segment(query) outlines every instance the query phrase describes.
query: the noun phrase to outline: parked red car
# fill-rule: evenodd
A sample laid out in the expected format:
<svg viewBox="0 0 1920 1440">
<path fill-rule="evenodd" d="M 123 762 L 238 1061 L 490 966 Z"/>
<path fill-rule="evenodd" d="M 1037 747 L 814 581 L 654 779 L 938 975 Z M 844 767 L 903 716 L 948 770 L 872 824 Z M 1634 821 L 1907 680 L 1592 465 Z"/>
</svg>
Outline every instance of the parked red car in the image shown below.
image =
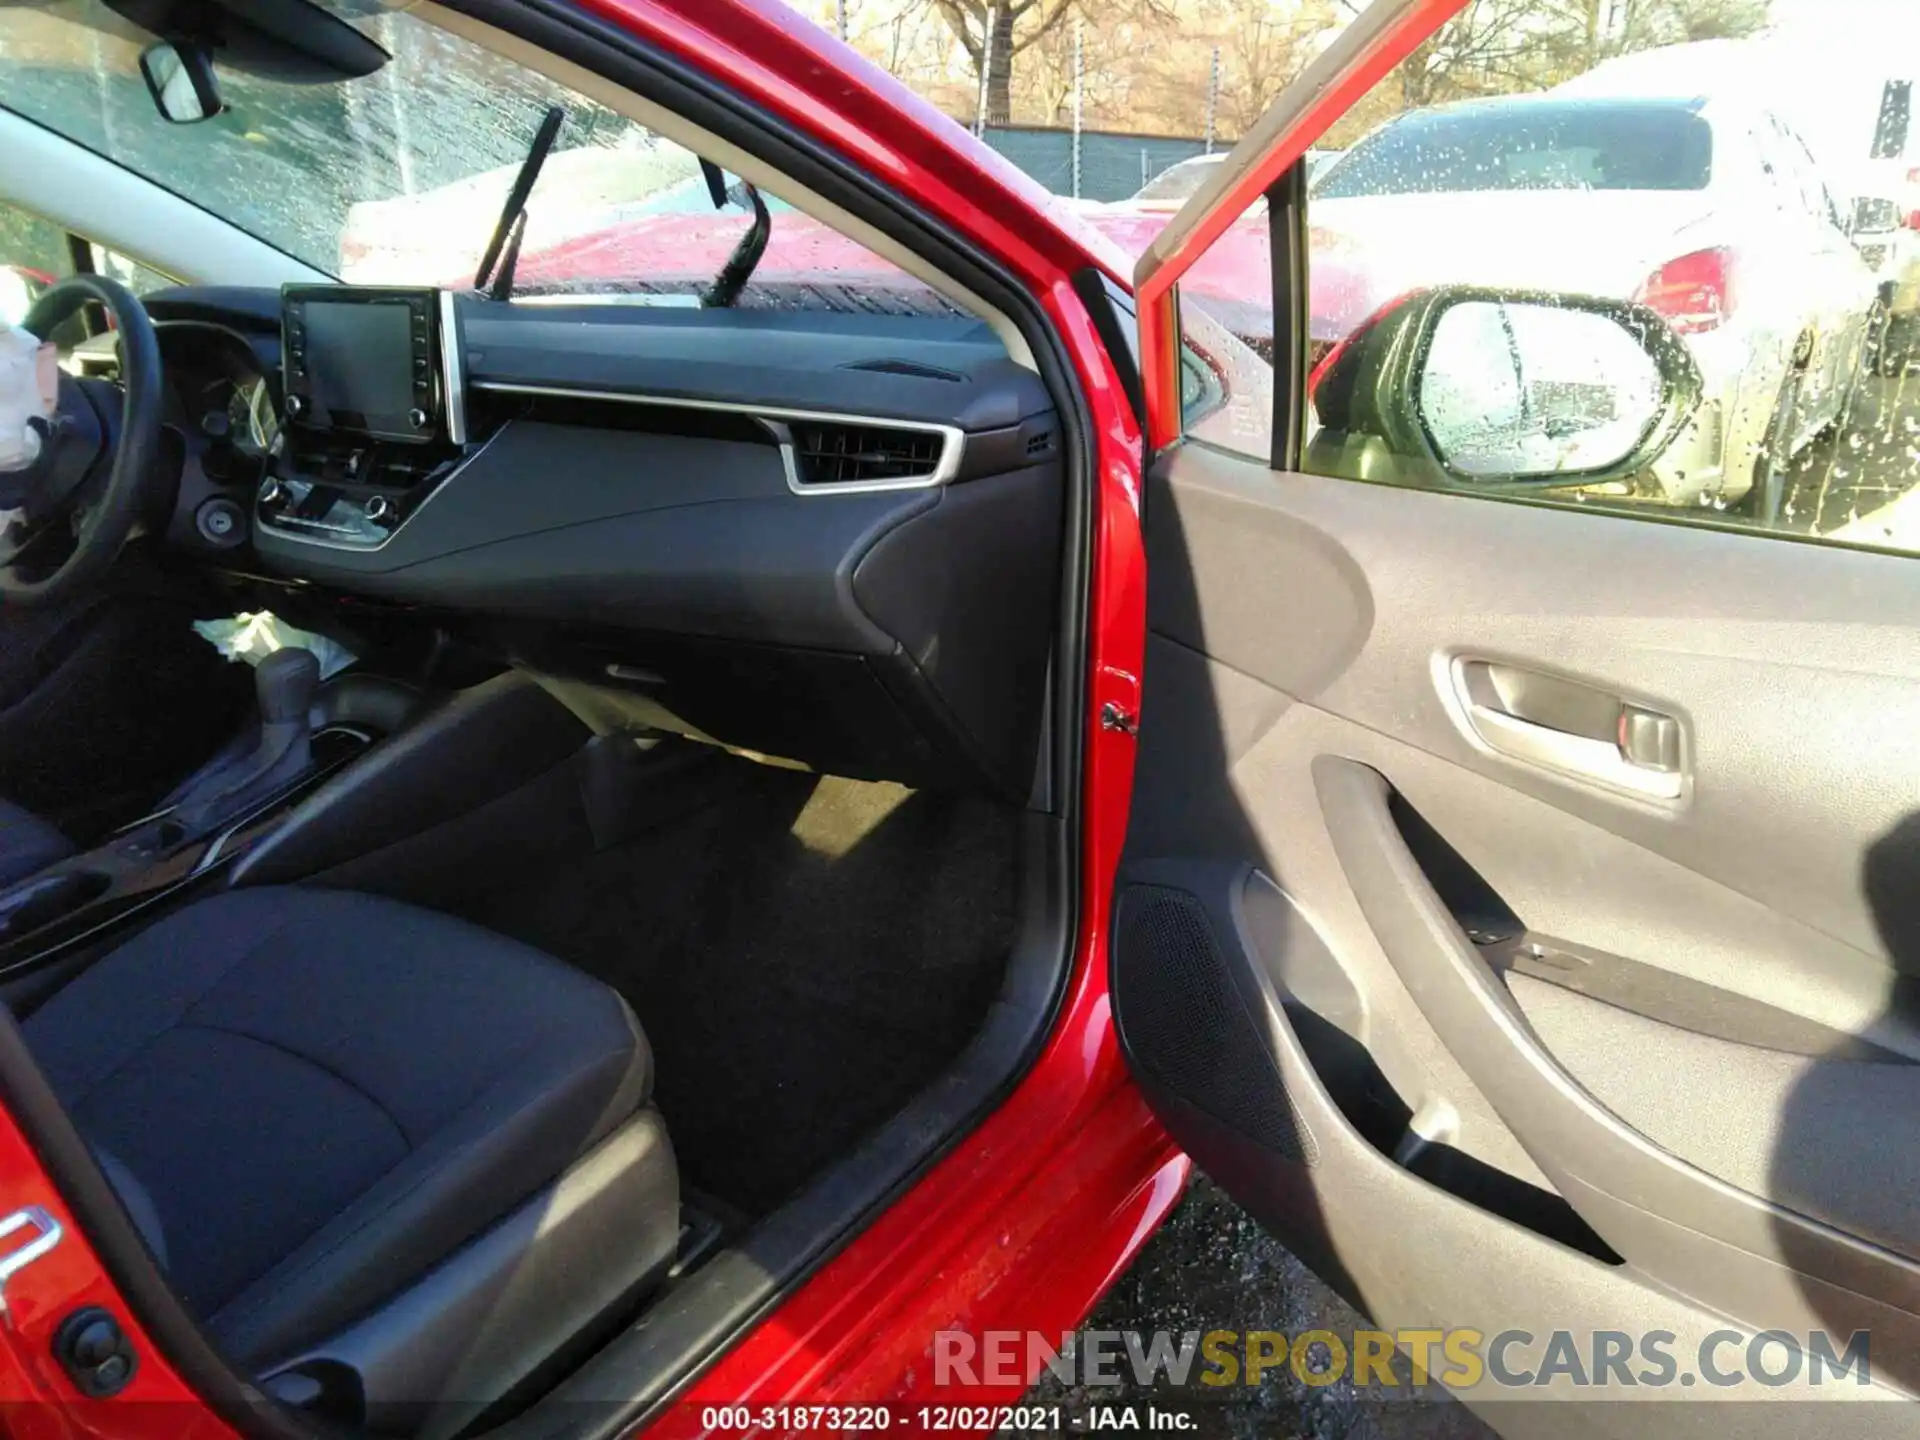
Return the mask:
<svg viewBox="0 0 1920 1440">
<path fill-rule="evenodd" d="M 1360 317 L 1320 354 L 1307 301 L 1306 149 L 1461 2 L 1377 0 L 1333 41 L 1180 213 L 1127 254 L 890 78 L 771 0 L 460 0 L 356 23 L 323 3 L 219 0 L 196 19 L 61 0 L 0 12 L 0 196 L 180 285 L 138 296 L 82 266 L 34 302 L 31 334 L 93 309 L 28 468 L 0 474 L 10 521 L 0 562 L 0 1422 L 19 1435 L 660 1435 L 1055 1424 L 1008 1411 L 1177 1202 L 1195 1161 L 1411 1353 L 1444 1344 L 1447 1383 L 1509 1433 L 1556 1434 L 1593 1377 L 1519 1356 L 1527 1343 L 1687 1350 L 1873 1330 L 1843 1382 L 1898 1397 L 1920 1349 L 1909 1224 L 1910 931 L 1919 602 L 1902 558 L 1603 512 L 1694 419 L 1700 374 L 1658 314 L 1622 300 L 1428 288 Z M 586 135 L 791 205 L 714 248 L 695 219 L 564 240 L 637 277 L 631 293 L 556 293 L 526 205 L 546 151 Z M 497 170 L 516 167 L 470 289 L 438 273 L 371 288 L 335 282 L 350 204 Z M 1583 1429 L 1621 1436 L 1702 1422 L 1670 1405 L 1586 1403 Z M 1852 1405 L 1830 1423 L 1878 1437 L 1910 1423 L 1900 1405 Z M 1212 258 L 1240 318 L 1180 302 Z M 1800 1434 L 1803 1407 L 1737 1411 L 1741 1434 Z M 1765 1384 L 1811 1401 L 1820 1367 Z M 255 665 L 220 665 L 192 623 Z"/>
<path fill-rule="evenodd" d="M 638 293 L 696 295 L 723 265 L 747 226 L 741 209 L 715 213 L 700 196 L 687 195 L 681 207 L 606 222 L 551 244 L 528 247 L 517 272 L 523 290 L 553 293 L 604 291 L 613 276 Z M 769 290 L 828 285 L 869 292 L 885 289 L 901 305 L 939 303 L 926 286 L 831 225 L 782 206 L 768 248 L 754 271 L 755 284 Z M 1247 344 L 1264 353 L 1271 345 L 1273 320 L 1269 239 L 1264 204 L 1257 204 L 1198 260 L 1183 282 L 1183 293 Z M 342 259 L 343 274 L 377 283 L 386 273 L 438 262 L 452 274 L 463 236 L 446 234 L 416 197 L 384 202 L 383 239 L 401 250 L 385 252 L 366 236 L 348 234 Z M 1324 347 L 1351 331 L 1379 300 L 1349 243 L 1318 229 L 1309 235 L 1312 251 L 1312 336 Z M 1054 199 L 1062 224 L 1106 238 L 1130 261 L 1144 253 L 1174 214 L 1165 208 L 1135 210 L 1122 203 L 1069 211 Z"/>
</svg>

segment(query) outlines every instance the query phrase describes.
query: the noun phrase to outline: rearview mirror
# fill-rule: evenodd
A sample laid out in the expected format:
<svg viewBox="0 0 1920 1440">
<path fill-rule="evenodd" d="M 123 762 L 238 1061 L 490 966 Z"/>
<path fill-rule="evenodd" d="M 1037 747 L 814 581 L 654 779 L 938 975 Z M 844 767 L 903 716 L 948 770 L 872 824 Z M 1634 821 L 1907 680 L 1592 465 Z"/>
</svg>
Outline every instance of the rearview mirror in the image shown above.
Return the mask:
<svg viewBox="0 0 1920 1440">
<path fill-rule="evenodd" d="M 160 114 L 169 122 L 179 124 L 194 123 L 219 114 L 223 109 L 210 51 L 206 46 L 188 42 L 161 41 L 149 47 L 140 56 L 140 70 Z"/>
<path fill-rule="evenodd" d="M 1586 296 L 1447 287 L 1415 293 L 1378 314 L 1329 354 L 1313 377 L 1312 397 L 1321 428 L 1310 439 L 1308 470 L 1432 487 L 1553 489 L 1619 483 L 1642 473 L 1664 452 L 1699 405 L 1703 381 L 1688 349 L 1657 314 L 1638 304 Z"/>
<path fill-rule="evenodd" d="M 1904 217 L 1898 204 L 1891 199 L 1864 196 L 1855 199 L 1849 232 L 1853 237 L 1883 236 L 1902 229 Z"/>
<path fill-rule="evenodd" d="M 212 62 L 216 53 L 222 70 L 298 85 L 332 84 L 374 74 L 392 58 L 380 45 L 317 0 L 103 0 L 108 10 L 161 40 L 141 57 L 143 74 L 162 116 L 173 123 L 190 123 L 222 113 Z"/>
</svg>

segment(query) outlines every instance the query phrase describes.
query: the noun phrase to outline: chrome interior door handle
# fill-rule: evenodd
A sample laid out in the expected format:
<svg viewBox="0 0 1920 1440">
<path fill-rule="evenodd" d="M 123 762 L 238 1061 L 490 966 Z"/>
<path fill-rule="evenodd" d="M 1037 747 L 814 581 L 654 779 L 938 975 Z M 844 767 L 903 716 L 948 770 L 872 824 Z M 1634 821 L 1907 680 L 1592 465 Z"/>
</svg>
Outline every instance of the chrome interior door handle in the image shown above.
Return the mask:
<svg viewBox="0 0 1920 1440">
<path fill-rule="evenodd" d="M 1683 778 L 1679 770 L 1656 770 L 1629 760 L 1618 744 L 1554 729 L 1478 704 L 1468 706 L 1468 716 L 1478 736 L 1488 747 L 1527 762 L 1651 798 L 1676 800 L 1682 792 Z"/>
<path fill-rule="evenodd" d="M 1685 787 L 1685 749 L 1681 722 L 1675 717 L 1584 683 L 1491 661 L 1459 659 L 1452 667 L 1456 697 L 1472 736 L 1489 749 L 1523 762 L 1634 796 L 1665 801 L 1680 799 Z"/>
</svg>

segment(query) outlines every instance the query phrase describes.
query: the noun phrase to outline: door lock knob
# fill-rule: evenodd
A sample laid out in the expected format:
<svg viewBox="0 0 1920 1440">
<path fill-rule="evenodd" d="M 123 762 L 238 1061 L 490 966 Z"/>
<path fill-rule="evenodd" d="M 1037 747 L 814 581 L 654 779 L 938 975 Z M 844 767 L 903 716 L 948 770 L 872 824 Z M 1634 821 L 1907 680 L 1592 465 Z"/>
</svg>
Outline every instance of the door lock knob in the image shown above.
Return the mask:
<svg viewBox="0 0 1920 1440">
<path fill-rule="evenodd" d="M 103 1399 L 121 1392 L 131 1380 L 138 1365 L 132 1340 L 112 1313 L 96 1305 L 77 1310 L 63 1321 L 54 1339 L 55 1355 L 74 1384 L 88 1398 Z"/>
</svg>

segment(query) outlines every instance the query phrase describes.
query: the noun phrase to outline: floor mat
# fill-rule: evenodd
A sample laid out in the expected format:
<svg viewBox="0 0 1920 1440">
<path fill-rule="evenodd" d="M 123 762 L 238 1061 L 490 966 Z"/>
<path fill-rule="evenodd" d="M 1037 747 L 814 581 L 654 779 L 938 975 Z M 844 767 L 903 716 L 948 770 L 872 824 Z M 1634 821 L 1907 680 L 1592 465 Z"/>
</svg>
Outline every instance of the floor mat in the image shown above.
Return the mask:
<svg viewBox="0 0 1920 1440">
<path fill-rule="evenodd" d="M 765 1214 L 886 1118 L 948 1065 L 980 1025 L 998 989 L 1016 931 L 1018 811 L 980 799 L 790 772 L 728 759 L 718 797 L 655 832 L 554 868 L 466 907 L 472 918 L 578 964 L 620 990 L 638 1014 L 657 1055 L 657 1093 L 687 1182 L 753 1215 Z"/>
</svg>

